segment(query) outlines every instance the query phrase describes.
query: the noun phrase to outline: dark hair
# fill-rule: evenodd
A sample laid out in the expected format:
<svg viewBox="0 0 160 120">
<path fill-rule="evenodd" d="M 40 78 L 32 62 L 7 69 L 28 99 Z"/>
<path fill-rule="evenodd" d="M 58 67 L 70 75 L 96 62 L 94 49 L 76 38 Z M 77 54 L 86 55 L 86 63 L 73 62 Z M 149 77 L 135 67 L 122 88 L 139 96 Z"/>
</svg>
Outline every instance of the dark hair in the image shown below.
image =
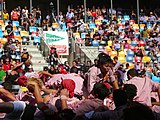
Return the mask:
<svg viewBox="0 0 160 120">
<path fill-rule="evenodd" d="M 72 120 L 75 116 L 76 114 L 70 109 L 66 109 L 62 110 L 59 114 L 59 118 L 61 118 L 58 120 L 65 120 L 63 119 L 68 120 Z"/>
<path fill-rule="evenodd" d="M 117 60 L 118 60 L 118 57 L 116 56 L 112 59 Z"/>
<path fill-rule="evenodd" d="M 154 115 L 152 111 L 149 107 L 134 101 L 135 102 L 131 102 L 127 105 L 129 106 L 124 110 L 124 114 L 123 116 L 124 120 L 155 120 L 155 119 Z"/>
<path fill-rule="evenodd" d="M 128 70 L 127 75 L 129 77 L 129 75 L 133 77 L 138 76 L 138 73 L 136 69 L 135 68 L 131 68 L 133 69 Z M 130 78 L 128 78 L 128 79 L 129 79 Z"/>
<path fill-rule="evenodd" d="M 103 83 L 96 83 L 95 85 L 94 83 L 93 91 L 94 95 L 98 95 L 96 97 L 102 100 L 103 100 L 108 96 L 109 92 L 109 91 Z"/>
<path fill-rule="evenodd" d="M 78 74 L 78 68 L 77 67 L 73 67 L 70 69 L 70 73 L 74 73 Z"/>
<path fill-rule="evenodd" d="M 100 53 L 98 56 L 98 66 L 103 65 L 107 63 L 113 63 L 111 57 L 108 55 L 104 53 Z"/>
<path fill-rule="evenodd" d="M 116 89 L 118 90 L 114 90 L 113 93 L 113 99 L 116 107 L 117 107 L 127 104 L 127 95 L 125 91 L 120 89 Z"/>
<path fill-rule="evenodd" d="M 126 63 L 126 67 L 128 68 L 129 67 L 129 63 Z"/>
<path fill-rule="evenodd" d="M 127 98 L 129 101 L 133 101 L 133 99 L 137 94 L 137 87 L 135 85 L 131 84 L 124 84 L 124 88 L 123 89 L 126 93 L 127 94 Z"/>
</svg>

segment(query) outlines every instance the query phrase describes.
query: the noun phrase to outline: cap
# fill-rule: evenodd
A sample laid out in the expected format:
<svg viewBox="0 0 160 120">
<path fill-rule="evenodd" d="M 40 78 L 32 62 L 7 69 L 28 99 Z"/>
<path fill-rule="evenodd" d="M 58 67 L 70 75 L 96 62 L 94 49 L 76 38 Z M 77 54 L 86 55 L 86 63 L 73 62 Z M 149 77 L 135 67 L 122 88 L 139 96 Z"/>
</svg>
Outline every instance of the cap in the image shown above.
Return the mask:
<svg viewBox="0 0 160 120">
<path fill-rule="evenodd" d="M 27 49 L 26 45 L 23 49 L 23 50 L 27 50 Z"/>
<path fill-rule="evenodd" d="M 154 60 L 154 64 L 157 64 L 159 62 L 155 61 Z"/>
<path fill-rule="evenodd" d="M 31 64 L 28 68 L 33 68 Z"/>
<path fill-rule="evenodd" d="M 22 76 L 18 78 L 17 82 L 20 86 L 24 86 L 24 85 L 27 81 L 27 77 L 26 76 Z"/>
</svg>

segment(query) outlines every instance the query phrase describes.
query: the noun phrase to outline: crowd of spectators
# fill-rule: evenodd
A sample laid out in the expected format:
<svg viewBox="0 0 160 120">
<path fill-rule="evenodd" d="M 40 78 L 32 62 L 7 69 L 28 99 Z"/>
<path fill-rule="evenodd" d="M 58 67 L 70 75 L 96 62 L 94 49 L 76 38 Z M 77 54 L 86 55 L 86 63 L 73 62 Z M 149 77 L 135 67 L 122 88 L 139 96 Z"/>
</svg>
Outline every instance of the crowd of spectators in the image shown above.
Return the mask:
<svg viewBox="0 0 160 120">
<path fill-rule="evenodd" d="M 56 51 L 56 48 L 52 47 L 48 59 L 51 68 L 45 67 L 43 71 L 35 72 L 32 66 L 32 55 L 27 52 L 27 47 L 22 48 L 20 43 L 16 39 L 15 44 L 12 40 L 12 29 L 5 28 L 9 34 L 8 36 L 6 44 L 0 43 L 1 56 L 0 73 L 0 79 L 1 83 L 0 88 L 0 113 L 0 117 L 5 120 L 34 120 L 32 119 L 39 120 L 89 120 L 87 119 L 96 120 L 144 120 L 151 120 L 160 119 L 160 106 L 159 102 L 160 94 L 160 83 L 154 81 L 153 77 L 159 78 L 160 73 L 159 62 L 160 55 L 159 24 L 157 16 L 151 12 L 147 19 L 145 20 L 146 15 L 141 13 L 140 20 L 141 24 L 137 28 L 136 15 L 133 11 L 130 16 L 123 15 L 122 11 L 113 12 L 113 18 L 111 18 L 111 14 L 104 8 L 97 8 L 87 9 L 86 24 L 84 21 L 84 7 L 78 5 L 76 9 L 69 9 L 65 17 L 61 12 L 59 18 L 60 29 L 63 29 L 70 32 L 71 30 L 75 39 L 81 39 L 75 35 L 85 33 L 83 38 L 84 42 L 79 44 L 98 46 L 101 52 L 95 60 L 93 65 L 90 60 L 83 66 L 80 61 L 74 60 L 72 66 L 70 66 L 67 60 L 63 65 L 59 60 L 59 56 Z M 41 13 L 39 9 L 32 12 L 36 14 L 28 14 L 28 11 L 26 7 L 21 11 L 19 6 L 19 9 L 15 9 L 12 11 L 11 20 L 16 21 L 20 21 L 21 25 L 27 30 L 31 23 L 27 19 L 35 17 L 34 20 L 37 26 L 41 26 Z M 48 15 L 42 23 L 42 27 L 50 22 L 50 16 Z M 67 28 L 64 28 L 63 24 L 67 24 Z M 55 31 L 55 27 L 51 25 Z M 8 23 L 9 27 L 11 22 Z M 5 18 L 10 18 L 9 16 Z"/>
</svg>

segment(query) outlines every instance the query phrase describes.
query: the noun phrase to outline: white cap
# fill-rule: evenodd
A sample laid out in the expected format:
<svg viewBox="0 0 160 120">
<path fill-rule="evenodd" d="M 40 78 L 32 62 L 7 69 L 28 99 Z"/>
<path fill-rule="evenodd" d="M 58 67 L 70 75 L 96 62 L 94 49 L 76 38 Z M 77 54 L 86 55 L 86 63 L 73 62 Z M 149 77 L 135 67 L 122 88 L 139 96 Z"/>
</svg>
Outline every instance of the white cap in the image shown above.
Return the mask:
<svg viewBox="0 0 160 120">
<path fill-rule="evenodd" d="M 27 49 L 26 45 L 23 49 L 23 50 L 27 50 Z"/>
<path fill-rule="evenodd" d="M 155 61 L 153 62 L 156 64 L 159 62 Z"/>
<path fill-rule="evenodd" d="M 28 68 L 33 68 L 31 64 Z"/>
</svg>

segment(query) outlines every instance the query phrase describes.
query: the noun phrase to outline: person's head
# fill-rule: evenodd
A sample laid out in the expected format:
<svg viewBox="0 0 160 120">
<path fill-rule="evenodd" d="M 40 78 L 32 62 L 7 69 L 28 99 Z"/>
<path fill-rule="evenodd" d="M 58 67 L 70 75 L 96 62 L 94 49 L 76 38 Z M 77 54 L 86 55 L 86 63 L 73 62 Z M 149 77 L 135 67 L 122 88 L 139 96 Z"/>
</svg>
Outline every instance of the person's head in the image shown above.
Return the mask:
<svg viewBox="0 0 160 120">
<path fill-rule="evenodd" d="M 78 63 L 75 59 L 72 63 L 72 65 L 76 67 Z"/>
<path fill-rule="evenodd" d="M 91 66 L 91 61 L 87 61 L 87 65 Z"/>
<path fill-rule="evenodd" d="M 19 41 L 17 40 L 15 40 L 16 45 L 20 44 L 19 43 Z"/>
<path fill-rule="evenodd" d="M 154 61 L 154 67 L 157 67 L 158 65 L 158 61 Z"/>
<path fill-rule="evenodd" d="M 114 62 L 117 62 L 118 61 L 118 57 L 116 56 L 113 58 Z"/>
<path fill-rule="evenodd" d="M 7 55 L 8 54 L 8 50 L 4 50 L 4 54 Z"/>
<path fill-rule="evenodd" d="M 69 92 L 69 96 L 70 98 L 74 97 L 74 93 L 75 87 L 76 86 L 74 81 L 70 79 L 64 79 L 62 82 L 62 86 L 63 88 L 68 90 Z"/>
<path fill-rule="evenodd" d="M 106 74 L 108 72 L 109 68 L 113 66 L 113 62 L 109 55 L 108 55 L 104 53 L 100 53 L 98 56 L 98 65 L 97 65 L 100 69 L 102 73 L 102 74 Z"/>
<path fill-rule="evenodd" d="M 9 64 L 10 62 L 9 58 L 6 58 L 5 61 L 6 64 Z"/>
<path fill-rule="evenodd" d="M 130 69 L 127 73 L 128 80 L 132 79 L 133 77 L 137 77 L 138 75 L 138 73 L 136 69 L 135 68 L 131 68 L 133 69 Z"/>
<path fill-rule="evenodd" d="M 96 59 L 94 59 L 94 63 L 97 67 L 98 63 L 98 60 Z"/>
<path fill-rule="evenodd" d="M 69 62 L 67 61 L 65 61 L 64 64 L 65 65 L 69 66 Z"/>
<path fill-rule="evenodd" d="M 23 50 L 24 53 L 27 52 L 27 47 L 24 47 Z"/>
<path fill-rule="evenodd" d="M 11 25 L 13 23 L 10 21 L 9 20 L 8 25 Z"/>
<path fill-rule="evenodd" d="M 129 66 L 129 63 L 126 63 L 126 67 L 128 70 Z"/>
<path fill-rule="evenodd" d="M 123 90 L 126 92 L 128 101 L 133 101 L 133 99 L 137 94 L 137 87 L 135 85 L 131 84 L 124 84 Z"/>
<path fill-rule="evenodd" d="M 54 65 L 51 65 L 50 68 L 51 71 L 54 71 Z"/>
<path fill-rule="evenodd" d="M 116 89 L 118 90 L 114 90 L 113 93 L 113 99 L 116 107 L 120 107 L 120 106 L 128 104 L 127 103 L 127 95 L 125 91 L 120 89 Z"/>
<path fill-rule="evenodd" d="M 142 104 L 134 101 L 135 102 L 131 102 L 127 105 L 129 106 L 124 110 L 123 118 L 125 118 L 122 120 L 155 120 L 155 119 L 154 115 L 152 111 L 149 107 Z"/>
<path fill-rule="evenodd" d="M 73 67 L 70 69 L 70 73 L 74 73 L 78 74 L 78 68 L 77 67 Z"/>
<path fill-rule="evenodd" d="M 93 93 L 95 97 L 100 99 L 103 100 L 109 95 L 109 91 L 106 86 L 102 83 L 96 83 L 93 88 Z"/>
<path fill-rule="evenodd" d="M 33 72 L 33 68 L 30 64 L 28 67 L 28 72 Z"/>
<path fill-rule="evenodd" d="M 76 114 L 70 109 L 65 109 L 60 112 L 59 113 L 57 119 L 58 120 L 73 120 L 73 118 L 74 118 Z"/>
<path fill-rule="evenodd" d="M 147 30 L 147 26 L 144 26 L 144 30 Z"/>
<path fill-rule="evenodd" d="M 26 83 L 26 85 L 28 89 L 30 92 L 34 92 L 33 86 L 27 83 L 34 81 L 32 82 L 36 82 L 38 85 L 39 89 L 42 89 L 43 83 L 41 79 L 35 78 L 29 78 Z"/>
</svg>

